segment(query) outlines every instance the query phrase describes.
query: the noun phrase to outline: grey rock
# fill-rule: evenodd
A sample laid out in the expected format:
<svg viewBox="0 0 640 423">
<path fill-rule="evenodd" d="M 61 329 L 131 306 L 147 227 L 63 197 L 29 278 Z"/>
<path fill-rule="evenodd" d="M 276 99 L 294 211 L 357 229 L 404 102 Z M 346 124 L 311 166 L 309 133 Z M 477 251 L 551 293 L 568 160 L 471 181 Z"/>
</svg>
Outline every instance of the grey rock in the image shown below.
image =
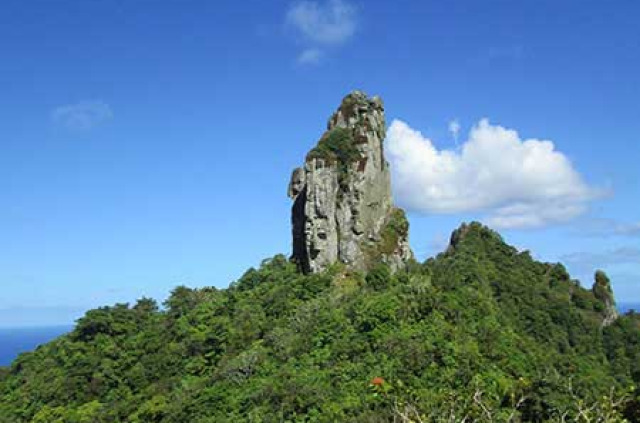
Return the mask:
<svg viewBox="0 0 640 423">
<path fill-rule="evenodd" d="M 408 241 L 408 224 L 403 211 L 392 206 L 389 166 L 384 157 L 383 142 L 386 132 L 384 108 L 381 98 L 375 97 L 371 98 L 359 91 L 354 91 L 345 97 L 338 109 L 329 120 L 326 131 L 318 142 L 317 146 L 308 153 L 304 165 L 293 172 L 288 190 L 289 197 L 293 199 L 292 216 L 293 248 L 293 258 L 306 273 L 320 272 L 337 261 L 352 269 L 366 271 L 379 262 L 385 262 L 394 270 L 401 268 L 413 257 Z"/>
<path fill-rule="evenodd" d="M 599 300 L 603 302 L 604 306 L 602 326 L 607 327 L 616 321 L 619 316 L 616 306 L 613 292 L 609 278 L 603 271 L 599 270 L 595 272 L 595 273 L 592 291 L 595 297 Z"/>
</svg>

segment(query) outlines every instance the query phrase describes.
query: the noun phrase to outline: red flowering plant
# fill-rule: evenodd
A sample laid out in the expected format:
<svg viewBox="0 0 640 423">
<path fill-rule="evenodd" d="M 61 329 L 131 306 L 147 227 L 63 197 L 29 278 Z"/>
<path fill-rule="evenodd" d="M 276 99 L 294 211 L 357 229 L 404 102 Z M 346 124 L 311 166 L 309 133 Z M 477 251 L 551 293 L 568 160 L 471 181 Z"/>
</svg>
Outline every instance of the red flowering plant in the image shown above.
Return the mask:
<svg viewBox="0 0 640 423">
<path fill-rule="evenodd" d="M 373 392 L 373 396 L 377 398 L 378 397 L 386 397 L 388 393 L 392 388 L 391 384 L 387 382 L 381 377 L 374 377 L 370 382 L 369 386 L 371 391 Z"/>
</svg>

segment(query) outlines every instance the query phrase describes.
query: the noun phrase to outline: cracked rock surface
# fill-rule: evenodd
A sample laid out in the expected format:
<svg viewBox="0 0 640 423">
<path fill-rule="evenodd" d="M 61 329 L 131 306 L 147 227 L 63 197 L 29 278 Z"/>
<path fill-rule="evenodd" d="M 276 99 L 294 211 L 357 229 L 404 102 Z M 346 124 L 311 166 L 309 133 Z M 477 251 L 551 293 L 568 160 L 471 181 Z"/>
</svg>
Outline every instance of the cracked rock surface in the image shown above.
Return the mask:
<svg viewBox="0 0 640 423">
<path fill-rule="evenodd" d="M 293 258 L 305 273 L 320 272 L 335 262 L 341 262 L 351 269 L 365 271 L 382 262 L 386 263 L 394 270 L 401 268 L 413 256 L 408 243 L 408 223 L 403 211 L 393 206 L 392 201 L 389 166 L 384 157 L 383 146 L 386 131 L 383 102 L 377 97 L 370 98 L 360 91 L 354 91 L 345 97 L 337 111 L 329 119 L 327 130 L 322 136 L 315 147 L 307 155 L 303 166 L 294 170 L 289 185 L 288 193 L 293 202 L 292 212 Z"/>
</svg>

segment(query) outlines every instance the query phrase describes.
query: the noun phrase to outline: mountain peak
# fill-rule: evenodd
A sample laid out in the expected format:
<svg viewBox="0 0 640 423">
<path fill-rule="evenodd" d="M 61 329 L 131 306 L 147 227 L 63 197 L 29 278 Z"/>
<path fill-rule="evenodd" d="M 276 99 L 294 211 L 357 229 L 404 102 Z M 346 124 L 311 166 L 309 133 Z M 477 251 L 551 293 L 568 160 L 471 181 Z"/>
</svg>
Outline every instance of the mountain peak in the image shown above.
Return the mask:
<svg viewBox="0 0 640 423">
<path fill-rule="evenodd" d="M 447 250 L 447 252 L 452 252 L 458 249 L 460 245 L 473 239 L 482 240 L 486 241 L 491 239 L 495 242 L 504 243 L 503 238 L 495 231 L 477 221 L 473 221 L 469 223 L 463 223 L 456 229 L 452 232 Z"/>
<path fill-rule="evenodd" d="M 358 90 L 354 90 L 343 98 L 338 110 L 333 114 L 328 123 L 327 129 L 330 130 L 338 126 L 346 127 L 351 126 L 355 126 L 360 120 L 361 116 L 368 115 L 379 114 L 384 120 L 384 106 L 381 98 L 377 96 L 370 97 L 365 93 Z M 383 119 L 381 123 L 385 124 Z"/>
<path fill-rule="evenodd" d="M 383 156 L 383 143 L 386 133 L 383 101 L 378 97 L 369 97 L 361 91 L 354 91 L 344 97 L 339 107 L 329 120 L 326 131 L 315 146 L 306 156 L 304 166 L 293 170 L 288 192 L 294 203 L 292 208 L 293 258 L 306 273 L 320 272 L 335 262 L 340 262 L 355 270 L 367 270 L 380 261 L 385 262 L 395 269 L 402 267 L 413 255 L 408 244 L 408 223 L 403 212 L 393 206 L 392 201 L 389 166 Z"/>
</svg>

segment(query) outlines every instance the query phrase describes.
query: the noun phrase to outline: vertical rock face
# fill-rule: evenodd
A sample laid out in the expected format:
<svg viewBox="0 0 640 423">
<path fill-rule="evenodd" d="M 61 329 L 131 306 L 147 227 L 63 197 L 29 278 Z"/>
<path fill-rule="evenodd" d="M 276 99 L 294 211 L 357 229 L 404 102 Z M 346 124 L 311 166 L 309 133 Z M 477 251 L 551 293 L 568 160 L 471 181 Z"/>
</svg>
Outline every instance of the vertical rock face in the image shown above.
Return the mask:
<svg viewBox="0 0 640 423">
<path fill-rule="evenodd" d="M 603 327 L 611 325 L 619 316 L 615 303 L 613 292 L 609 278 L 603 271 L 599 270 L 595 272 L 595 279 L 592 291 L 597 299 L 604 303 L 604 316 L 602 324 Z"/>
<path fill-rule="evenodd" d="M 377 97 L 369 98 L 362 92 L 354 91 L 344 98 L 339 108 L 329 120 L 327 129 L 316 146 L 307 155 L 303 166 L 293 171 L 288 192 L 294 203 L 292 208 L 293 258 L 306 273 L 320 272 L 335 262 L 341 262 L 355 270 L 367 270 L 379 262 L 386 262 L 393 269 L 401 268 L 413 256 L 408 244 L 408 223 L 403 211 L 392 206 L 389 165 L 384 159 L 383 144 L 386 131 L 383 102 Z"/>
</svg>

